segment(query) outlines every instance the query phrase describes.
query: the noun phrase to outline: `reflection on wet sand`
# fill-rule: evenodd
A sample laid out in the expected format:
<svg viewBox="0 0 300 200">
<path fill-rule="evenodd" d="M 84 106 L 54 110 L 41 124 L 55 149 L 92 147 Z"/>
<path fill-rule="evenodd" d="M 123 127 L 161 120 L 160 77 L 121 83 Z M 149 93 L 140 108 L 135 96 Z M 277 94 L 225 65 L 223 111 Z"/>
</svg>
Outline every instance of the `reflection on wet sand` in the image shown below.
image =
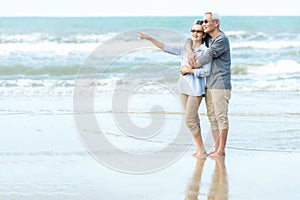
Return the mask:
<svg viewBox="0 0 300 200">
<path fill-rule="evenodd" d="M 225 163 L 225 157 L 221 157 L 219 158 L 215 158 L 215 167 L 211 185 L 210 190 L 208 194 L 208 199 L 211 200 L 228 200 L 228 188 L 227 175 Z"/>
<path fill-rule="evenodd" d="M 210 188 L 207 195 L 206 194 L 208 200 L 228 200 L 228 185 L 226 168 L 225 163 L 225 159 L 226 158 L 222 157 L 221 158 L 217 158 L 213 159 L 215 162 L 215 166 L 214 171 L 212 177 Z M 197 200 L 200 195 L 200 191 L 201 179 L 204 166 L 206 159 L 197 159 L 196 165 L 195 168 L 191 182 L 189 183 L 186 191 L 185 200 Z M 201 196 L 205 194 L 206 193 L 202 191 Z"/>
<path fill-rule="evenodd" d="M 202 173 L 205 161 L 207 160 L 205 159 L 197 159 L 196 165 L 195 168 L 192 179 L 187 188 L 185 199 L 186 200 L 197 200 L 200 190 L 200 186 Z"/>
</svg>

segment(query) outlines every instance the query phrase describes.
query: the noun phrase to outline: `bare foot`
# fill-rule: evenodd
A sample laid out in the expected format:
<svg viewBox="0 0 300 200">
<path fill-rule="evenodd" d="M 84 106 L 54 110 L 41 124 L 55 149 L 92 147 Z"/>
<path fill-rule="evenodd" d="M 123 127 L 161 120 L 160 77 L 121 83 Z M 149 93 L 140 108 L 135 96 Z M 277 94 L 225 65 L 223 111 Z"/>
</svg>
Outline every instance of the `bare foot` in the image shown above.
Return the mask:
<svg viewBox="0 0 300 200">
<path fill-rule="evenodd" d="M 203 152 L 197 152 L 194 154 L 193 155 L 194 157 L 202 159 L 202 158 L 206 158 L 207 154 L 205 151 Z"/>
<path fill-rule="evenodd" d="M 225 156 L 225 152 L 220 152 L 217 151 L 210 153 L 208 156 L 212 158 L 216 158 Z"/>
<path fill-rule="evenodd" d="M 202 152 L 199 150 L 195 152 L 191 155 L 194 156 L 195 156 L 200 153 L 207 154 L 206 151 Z"/>
</svg>

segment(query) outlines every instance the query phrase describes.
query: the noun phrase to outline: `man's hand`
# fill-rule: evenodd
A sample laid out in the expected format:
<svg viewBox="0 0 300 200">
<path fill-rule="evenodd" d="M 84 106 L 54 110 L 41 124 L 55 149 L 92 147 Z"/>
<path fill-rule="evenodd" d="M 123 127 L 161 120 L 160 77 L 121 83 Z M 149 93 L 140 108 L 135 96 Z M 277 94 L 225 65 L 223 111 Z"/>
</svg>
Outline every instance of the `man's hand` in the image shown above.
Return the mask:
<svg viewBox="0 0 300 200">
<path fill-rule="evenodd" d="M 188 51 L 188 61 L 189 65 L 193 66 L 192 67 L 196 66 L 195 60 L 196 58 L 196 54 L 192 51 Z"/>
<path fill-rule="evenodd" d="M 184 66 L 181 67 L 180 72 L 181 75 L 187 75 L 185 74 L 190 73 L 190 69 L 193 69 L 189 66 L 184 65 Z"/>
<path fill-rule="evenodd" d="M 188 56 L 188 62 L 191 64 L 189 65 L 195 66 L 195 63 L 196 55 L 193 51 L 192 46 L 192 41 L 189 37 L 189 40 L 188 38 L 185 44 L 185 48 L 187 52 Z"/>
</svg>

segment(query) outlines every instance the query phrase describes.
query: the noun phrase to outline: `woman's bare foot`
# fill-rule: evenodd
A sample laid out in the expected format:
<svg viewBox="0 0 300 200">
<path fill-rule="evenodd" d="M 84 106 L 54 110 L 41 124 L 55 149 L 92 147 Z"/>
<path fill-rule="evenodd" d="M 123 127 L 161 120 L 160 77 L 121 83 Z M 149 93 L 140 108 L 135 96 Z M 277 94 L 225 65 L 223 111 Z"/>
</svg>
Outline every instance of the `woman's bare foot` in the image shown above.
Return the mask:
<svg viewBox="0 0 300 200">
<path fill-rule="evenodd" d="M 199 158 L 206 158 L 207 154 L 207 152 L 205 151 L 202 152 L 200 151 L 196 152 L 193 154 L 194 157 Z"/>
</svg>

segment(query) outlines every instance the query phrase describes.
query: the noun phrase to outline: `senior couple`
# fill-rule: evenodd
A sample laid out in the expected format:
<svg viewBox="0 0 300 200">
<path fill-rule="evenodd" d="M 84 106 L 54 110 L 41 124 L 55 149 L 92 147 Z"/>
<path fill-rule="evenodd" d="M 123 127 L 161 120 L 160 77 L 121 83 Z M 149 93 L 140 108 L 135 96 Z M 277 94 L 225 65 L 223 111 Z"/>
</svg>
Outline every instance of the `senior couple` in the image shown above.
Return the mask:
<svg viewBox="0 0 300 200">
<path fill-rule="evenodd" d="M 196 20 L 192 25 L 190 38 L 181 46 L 177 47 L 169 46 L 144 33 L 138 32 L 140 39 L 145 39 L 150 41 L 156 46 L 165 52 L 176 55 L 182 55 L 179 83 L 179 89 L 180 97 L 185 113 L 185 123 L 193 135 L 196 148 L 196 152 L 192 155 L 199 158 L 210 157 L 220 157 L 225 156 L 225 149 L 229 127 L 228 118 L 228 108 L 231 95 L 231 73 L 230 69 L 231 63 L 231 59 L 229 41 L 228 37 L 220 29 L 220 18 L 218 14 L 213 12 L 206 12 L 202 20 Z M 198 111 L 201 102 L 204 95 L 206 106 L 208 119 L 209 119 L 211 131 L 215 142 L 215 148 L 213 152 L 207 152 L 204 146 L 201 133 L 200 122 Z M 183 58 L 184 55 L 189 58 Z"/>
</svg>

